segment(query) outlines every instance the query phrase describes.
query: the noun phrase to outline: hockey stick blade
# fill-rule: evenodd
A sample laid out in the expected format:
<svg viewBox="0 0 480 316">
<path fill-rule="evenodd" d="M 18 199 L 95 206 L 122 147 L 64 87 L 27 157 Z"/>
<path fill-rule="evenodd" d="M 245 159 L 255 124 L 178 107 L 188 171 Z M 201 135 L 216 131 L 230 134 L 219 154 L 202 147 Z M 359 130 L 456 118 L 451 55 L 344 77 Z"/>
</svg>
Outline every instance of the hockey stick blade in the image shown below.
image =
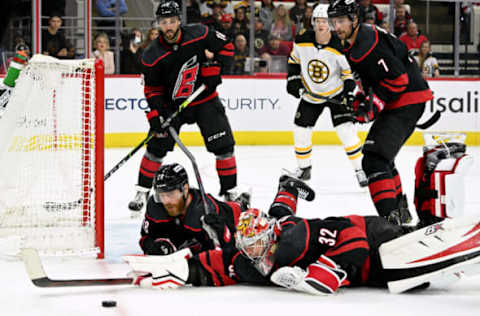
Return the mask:
<svg viewBox="0 0 480 316">
<path fill-rule="evenodd" d="M 110 278 L 88 279 L 70 279 L 60 280 L 50 279 L 46 274 L 42 264 L 37 250 L 32 248 L 27 248 L 21 250 L 21 256 L 29 277 L 34 285 L 38 287 L 67 287 L 92 286 L 126 285 L 133 282 L 133 278 Z"/>
</svg>

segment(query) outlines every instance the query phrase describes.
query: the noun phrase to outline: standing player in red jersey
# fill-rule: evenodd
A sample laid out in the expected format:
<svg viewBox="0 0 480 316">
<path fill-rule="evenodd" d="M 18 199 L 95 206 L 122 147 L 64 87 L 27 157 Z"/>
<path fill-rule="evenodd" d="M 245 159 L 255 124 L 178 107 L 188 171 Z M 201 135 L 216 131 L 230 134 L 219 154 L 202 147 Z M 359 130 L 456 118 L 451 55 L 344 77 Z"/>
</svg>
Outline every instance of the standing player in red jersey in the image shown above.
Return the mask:
<svg viewBox="0 0 480 316">
<path fill-rule="evenodd" d="M 161 129 L 162 121 L 178 110 L 178 106 L 196 90 L 201 84 L 205 84 L 206 90 L 174 119 L 171 124 L 178 133 L 182 125 L 196 123 L 203 137 L 207 150 L 216 156 L 216 167 L 220 182 L 220 195 L 228 199 L 237 182 L 236 160 L 234 154 L 234 140 L 231 128 L 223 106 L 216 91 L 216 87 L 221 83 L 221 66 L 225 67 L 233 61 L 233 45 L 224 34 L 199 24 L 191 25 L 181 25 L 179 5 L 173 1 L 166 1 L 161 3 L 156 12 L 161 35 L 146 49 L 142 58 L 143 72 L 145 83 L 145 94 L 150 110 L 147 115 L 151 130 L 156 136 L 149 142 L 140 166 L 136 197 L 128 204 L 132 214 L 137 213 L 143 208 L 155 173 L 160 167 L 164 158 L 174 147 L 175 141 L 166 131 Z"/>
</svg>

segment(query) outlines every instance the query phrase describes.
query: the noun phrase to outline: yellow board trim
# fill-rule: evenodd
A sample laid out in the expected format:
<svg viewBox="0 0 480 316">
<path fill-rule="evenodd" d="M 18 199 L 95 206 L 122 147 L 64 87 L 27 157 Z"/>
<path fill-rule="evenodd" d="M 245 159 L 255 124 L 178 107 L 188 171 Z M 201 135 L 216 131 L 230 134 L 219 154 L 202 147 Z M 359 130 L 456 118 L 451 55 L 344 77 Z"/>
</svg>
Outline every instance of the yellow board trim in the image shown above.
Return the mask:
<svg viewBox="0 0 480 316">
<path fill-rule="evenodd" d="M 294 145 L 293 132 L 289 131 L 238 131 L 234 133 L 235 140 L 237 145 Z M 105 148 L 129 147 L 133 147 L 137 145 L 146 137 L 146 133 L 109 133 L 105 135 Z M 312 145 L 342 145 L 337 136 L 335 131 L 314 131 L 312 137 Z M 203 138 L 199 132 L 181 132 L 180 137 L 186 146 L 204 146 Z M 463 132 L 467 135 L 466 144 L 470 146 L 480 146 L 480 132 Z M 421 132 L 416 131 L 408 140 L 406 145 L 413 145 L 420 146 L 424 145 L 424 140 Z M 360 138 L 363 142 L 366 136 L 367 132 L 358 132 Z"/>
</svg>

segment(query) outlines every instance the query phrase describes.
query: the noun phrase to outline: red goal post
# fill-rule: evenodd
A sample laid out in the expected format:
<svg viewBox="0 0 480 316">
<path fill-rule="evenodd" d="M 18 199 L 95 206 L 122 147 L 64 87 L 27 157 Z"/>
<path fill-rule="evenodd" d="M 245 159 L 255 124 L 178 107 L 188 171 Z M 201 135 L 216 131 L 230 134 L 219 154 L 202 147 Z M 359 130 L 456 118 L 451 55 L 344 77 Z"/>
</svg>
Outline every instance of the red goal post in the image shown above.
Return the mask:
<svg viewBox="0 0 480 316">
<path fill-rule="evenodd" d="M 61 60 L 36 54 L 21 73 L 0 123 L 0 215 L 0 253 L 14 255 L 23 247 L 37 248 L 42 255 L 77 255 L 96 254 L 98 258 L 104 258 L 104 69 L 102 61 L 93 59 L 73 60 Z"/>
</svg>

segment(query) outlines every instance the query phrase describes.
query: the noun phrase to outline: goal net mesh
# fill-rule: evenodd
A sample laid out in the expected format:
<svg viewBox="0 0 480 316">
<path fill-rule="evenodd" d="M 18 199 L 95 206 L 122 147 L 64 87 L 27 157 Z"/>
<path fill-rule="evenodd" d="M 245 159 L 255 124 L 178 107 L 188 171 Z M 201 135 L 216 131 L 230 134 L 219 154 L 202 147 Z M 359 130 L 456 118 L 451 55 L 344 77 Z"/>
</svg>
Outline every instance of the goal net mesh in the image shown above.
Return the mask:
<svg viewBox="0 0 480 316">
<path fill-rule="evenodd" d="M 96 252 L 95 193 L 95 174 L 96 170 L 95 151 L 104 148 L 96 148 L 95 111 L 95 64 L 93 59 L 64 61 L 36 54 L 20 74 L 4 115 L 0 120 L 0 236 L 0 248 L 5 253 L 15 254 L 22 247 L 33 247 L 45 254 L 91 253 Z"/>
</svg>

